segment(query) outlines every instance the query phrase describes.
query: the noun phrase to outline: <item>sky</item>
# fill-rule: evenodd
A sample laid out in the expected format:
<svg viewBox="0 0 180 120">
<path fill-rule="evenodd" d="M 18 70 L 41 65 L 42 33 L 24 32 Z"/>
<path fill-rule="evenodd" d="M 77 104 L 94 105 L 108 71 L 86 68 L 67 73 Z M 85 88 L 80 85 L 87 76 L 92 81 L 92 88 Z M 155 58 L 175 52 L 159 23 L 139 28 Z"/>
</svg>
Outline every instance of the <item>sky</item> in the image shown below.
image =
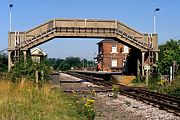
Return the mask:
<svg viewBox="0 0 180 120">
<path fill-rule="evenodd" d="M 153 33 L 153 14 L 155 8 L 160 8 L 160 11 L 156 12 L 156 24 L 158 36 L 158 43 L 161 44 L 165 43 L 168 39 L 180 39 L 180 0 L 0 0 L 0 50 L 7 48 L 8 44 L 9 18 L 9 4 L 12 3 L 13 4 L 12 13 L 12 31 L 26 31 L 41 24 L 46 22 L 51 19 L 56 18 L 63 18 L 98 19 L 114 20 L 118 20 L 140 32 L 145 33 Z M 102 39 L 84 39 L 80 38 L 76 39 L 58 38 L 60 39 L 54 39 L 39 46 L 37 46 L 48 54 L 48 57 L 63 58 L 69 56 L 73 56 L 77 57 L 86 58 L 90 60 L 94 58 L 97 51 L 97 43 Z"/>
</svg>

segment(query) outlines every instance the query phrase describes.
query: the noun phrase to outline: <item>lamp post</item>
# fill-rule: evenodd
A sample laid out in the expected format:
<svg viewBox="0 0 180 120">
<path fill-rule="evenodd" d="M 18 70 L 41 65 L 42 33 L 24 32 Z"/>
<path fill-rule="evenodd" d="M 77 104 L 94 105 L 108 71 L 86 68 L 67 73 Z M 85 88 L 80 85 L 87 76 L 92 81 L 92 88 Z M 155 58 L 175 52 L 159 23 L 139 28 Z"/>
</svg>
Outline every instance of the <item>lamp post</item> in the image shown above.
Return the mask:
<svg viewBox="0 0 180 120">
<path fill-rule="evenodd" d="M 156 8 L 155 10 L 154 8 L 154 23 L 153 21 L 154 25 L 154 33 L 156 33 L 156 12 L 160 10 L 160 8 Z"/>
<path fill-rule="evenodd" d="M 9 13 L 9 17 L 10 27 L 9 25 L 10 29 L 9 27 L 10 31 L 11 33 L 12 27 L 12 22 L 11 24 L 12 20 L 11 21 L 12 17 L 11 13 L 13 5 L 13 4 L 10 4 L 9 6 L 10 10 Z"/>
</svg>

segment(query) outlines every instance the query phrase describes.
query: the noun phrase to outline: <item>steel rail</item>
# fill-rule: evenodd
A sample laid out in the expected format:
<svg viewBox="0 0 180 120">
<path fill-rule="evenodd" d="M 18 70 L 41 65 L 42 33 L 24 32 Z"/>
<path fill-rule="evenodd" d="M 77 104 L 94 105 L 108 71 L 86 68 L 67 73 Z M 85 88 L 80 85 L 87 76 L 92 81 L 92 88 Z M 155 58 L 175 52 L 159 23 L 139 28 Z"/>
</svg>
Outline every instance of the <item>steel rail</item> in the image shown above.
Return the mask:
<svg viewBox="0 0 180 120">
<path fill-rule="evenodd" d="M 122 94 L 133 97 L 137 99 L 142 101 L 146 101 L 154 104 L 157 105 L 162 108 L 168 111 L 171 110 L 170 112 L 175 111 L 172 113 L 174 113 L 179 116 L 180 116 L 180 109 L 179 105 L 180 103 L 180 99 L 176 97 L 172 97 L 172 96 L 159 93 L 157 93 L 150 91 L 142 89 L 135 87 L 130 87 L 126 86 L 111 82 L 105 81 L 101 81 L 103 80 L 99 81 L 100 82 L 110 86 L 117 85 L 119 85 L 121 89 L 120 90 L 120 94 Z M 122 88 L 124 87 L 125 89 Z"/>
</svg>

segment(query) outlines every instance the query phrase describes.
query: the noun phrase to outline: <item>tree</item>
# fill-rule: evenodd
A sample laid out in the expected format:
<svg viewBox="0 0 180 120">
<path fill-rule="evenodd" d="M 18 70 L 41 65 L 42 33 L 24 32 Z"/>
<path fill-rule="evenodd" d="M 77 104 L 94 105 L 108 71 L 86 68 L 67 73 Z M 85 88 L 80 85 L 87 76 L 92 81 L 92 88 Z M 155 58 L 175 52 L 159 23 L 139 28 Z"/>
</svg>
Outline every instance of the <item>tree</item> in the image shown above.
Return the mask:
<svg viewBox="0 0 180 120">
<path fill-rule="evenodd" d="M 60 64 L 58 68 L 58 69 L 64 71 L 72 69 L 71 68 L 69 64 L 65 62 L 64 62 Z"/>
<path fill-rule="evenodd" d="M 53 67 L 54 70 L 60 70 L 64 71 L 69 70 L 73 67 L 75 69 L 80 69 L 86 66 L 87 68 L 87 66 L 89 67 L 93 67 L 93 61 L 89 61 L 86 59 L 81 60 L 79 57 L 66 57 L 65 59 L 55 58 L 48 58 L 47 60 L 49 65 Z"/>
<path fill-rule="evenodd" d="M 159 46 L 160 52 L 159 51 L 159 56 L 158 67 L 161 74 L 169 74 L 170 65 L 171 66 L 173 65 L 173 61 L 176 61 L 177 65 L 180 65 L 180 40 L 169 40 L 171 41 L 167 41 L 166 44 L 162 45 Z M 178 68 L 177 73 L 179 70 Z"/>
<path fill-rule="evenodd" d="M 73 67 L 76 68 L 80 66 L 81 62 L 79 57 L 66 57 L 66 59 L 62 62 L 61 63 L 58 68 L 58 70 L 67 71 L 65 70 L 70 70 L 72 66 Z"/>
<path fill-rule="evenodd" d="M 28 80 L 35 81 L 35 72 L 38 71 L 40 73 L 42 70 L 44 73 L 44 79 L 45 81 L 49 80 L 49 75 L 51 71 L 50 66 L 46 63 L 48 63 L 46 59 L 46 58 L 41 59 L 41 62 L 40 63 L 32 62 L 31 56 L 32 55 L 28 54 L 27 61 L 28 62 L 24 63 L 24 57 L 22 54 L 19 60 L 11 70 L 9 74 L 11 80 L 15 82 L 20 81 L 22 77 L 23 78 L 26 78 Z"/>
<path fill-rule="evenodd" d="M 63 59 L 55 58 L 47 58 L 46 60 L 50 67 L 51 66 L 52 66 L 54 70 L 58 70 L 59 65 L 64 61 Z"/>
<path fill-rule="evenodd" d="M 8 70 L 8 59 L 7 54 L 3 53 L 0 53 L 0 72 L 7 72 Z"/>
</svg>

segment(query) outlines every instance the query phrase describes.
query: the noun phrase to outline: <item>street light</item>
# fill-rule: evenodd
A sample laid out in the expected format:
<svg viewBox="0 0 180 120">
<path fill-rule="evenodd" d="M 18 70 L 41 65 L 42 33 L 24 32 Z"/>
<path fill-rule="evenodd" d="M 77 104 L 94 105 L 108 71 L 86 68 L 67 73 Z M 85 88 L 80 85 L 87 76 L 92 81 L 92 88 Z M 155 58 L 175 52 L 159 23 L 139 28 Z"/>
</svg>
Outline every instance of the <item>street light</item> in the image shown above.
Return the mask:
<svg viewBox="0 0 180 120">
<path fill-rule="evenodd" d="M 156 14 L 155 13 L 158 11 L 160 11 L 160 8 L 155 8 L 157 9 L 154 9 L 154 33 L 156 33 Z"/>
<path fill-rule="evenodd" d="M 13 5 L 14 4 L 10 4 L 9 7 L 10 8 L 9 15 L 10 19 L 9 17 L 10 21 L 9 19 L 10 24 L 9 28 L 10 26 L 10 33 L 12 29 L 11 20 L 12 19 L 11 12 Z"/>
</svg>

